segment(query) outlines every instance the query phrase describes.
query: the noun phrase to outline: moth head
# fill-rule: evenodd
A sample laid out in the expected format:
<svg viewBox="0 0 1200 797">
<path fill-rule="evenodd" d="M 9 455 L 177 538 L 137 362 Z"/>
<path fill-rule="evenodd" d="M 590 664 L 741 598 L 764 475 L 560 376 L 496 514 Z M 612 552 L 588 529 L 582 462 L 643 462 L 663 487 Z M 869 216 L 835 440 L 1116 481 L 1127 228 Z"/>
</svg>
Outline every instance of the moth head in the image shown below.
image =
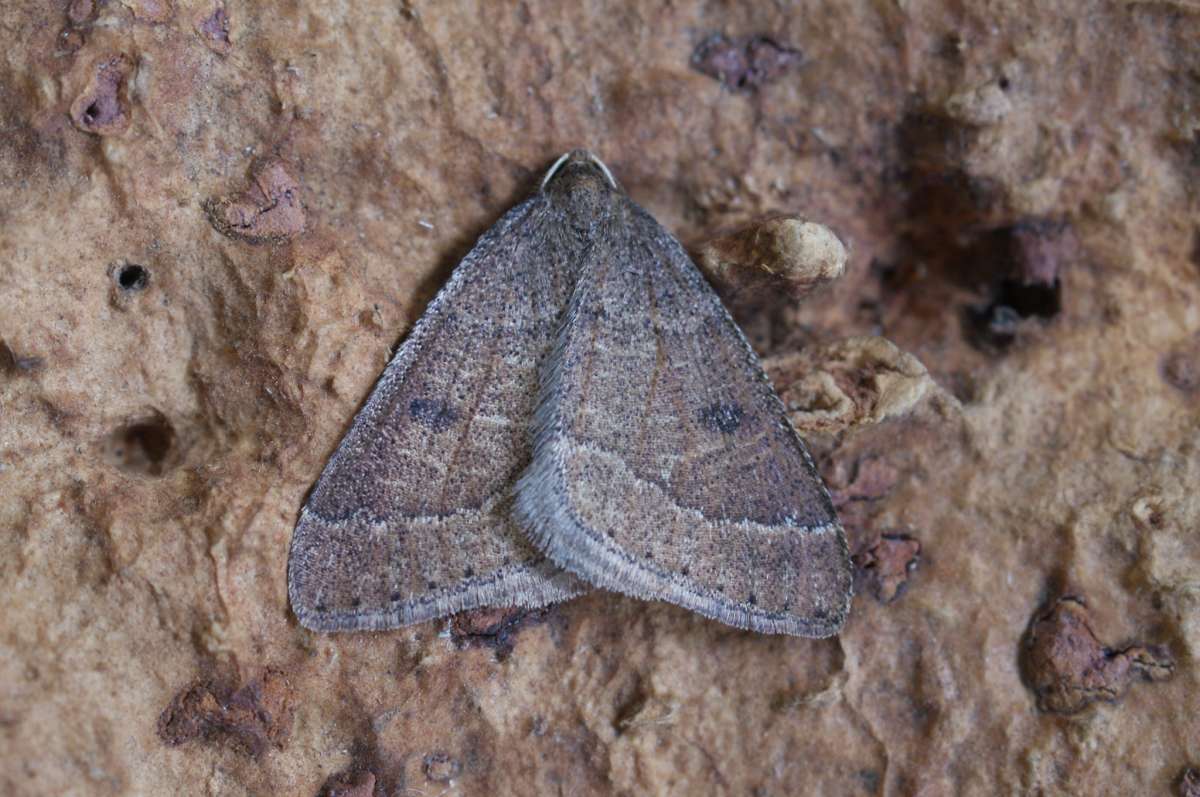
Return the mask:
<svg viewBox="0 0 1200 797">
<path fill-rule="evenodd" d="M 541 191 L 554 203 L 564 209 L 576 229 L 588 229 L 597 221 L 608 217 L 618 198 L 623 198 L 623 194 L 606 165 L 588 150 L 577 149 L 562 155 L 548 171 L 542 182 Z"/>
</svg>

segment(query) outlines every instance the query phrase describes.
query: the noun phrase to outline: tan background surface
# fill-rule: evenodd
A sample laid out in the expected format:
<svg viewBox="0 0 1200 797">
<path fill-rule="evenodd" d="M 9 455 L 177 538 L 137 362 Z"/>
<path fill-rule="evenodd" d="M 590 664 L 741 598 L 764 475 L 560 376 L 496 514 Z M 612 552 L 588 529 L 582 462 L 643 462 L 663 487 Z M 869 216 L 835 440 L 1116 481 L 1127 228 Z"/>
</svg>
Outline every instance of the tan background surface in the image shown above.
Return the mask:
<svg viewBox="0 0 1200 797">
<path fill-rule="evenodd" d="M 356 785 L 360 795 L 705 794 L 1168 794 L 1200 759 L 1197 701 L 1200 366 L 1200 5 L 1159 3 L 250 2 L 246 0 L 57 0 L 0 8 L 0 724 L 0 794 L 314 794 Z M 772 213 L 796 213 L 832 227 L 851 251 L 846 277 L 802 304 L 780 289 L 739 291 L 732 305 L 809 435 L 838 499 L 863 575 L 842 637 L 818 642 L 742 634 L 674 608 L 598 594 L 522 619 L 489 638 L 490 615 L 375 635 L 313 636 L 287 610 L 284 563 L 291 529 L 305 493 L 394 346 L 476 236 L 530 189 L 555 155 L 577 145 L 600 153 L 634 197 L 689 244 Z M 695 48 L 717 32 L 761 62 L 738 86 L 692 67 Z M 917 402 L 887 418 L 897 390 Z M 881 334 L 900 347 L 841 340 Z"/>
</svg>

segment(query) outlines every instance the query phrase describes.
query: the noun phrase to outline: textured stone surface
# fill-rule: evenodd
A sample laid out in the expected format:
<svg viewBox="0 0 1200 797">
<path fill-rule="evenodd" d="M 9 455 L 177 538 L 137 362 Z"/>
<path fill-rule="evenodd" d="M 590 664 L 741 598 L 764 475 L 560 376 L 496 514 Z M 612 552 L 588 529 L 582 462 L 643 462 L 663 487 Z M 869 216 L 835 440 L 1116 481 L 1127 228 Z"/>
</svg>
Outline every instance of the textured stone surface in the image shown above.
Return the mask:
<svg viewBox="0 0 1200 797">
<path fill-rule="evenodd" d="M 1014 3 L 507 3 L 59 0 L 0 8 L 0 618 L 0 793 L 9 794 L 732 794 L 1183 793 L 1200 756 L 1195 657 L 1199 645 L 1200 203 L 1200 12 L 1194 3 Z M 739 633 L 677 609 L 593 593 L 530 620 L 484 616 L 381 634 L 320 636 L 301 631 L 286 607 L 284 561 L 298 506 L 392 349 L 477 235 L 528 191 L 556 154 L 579 145 L 596 150 L 634 197 L 684 240 L 697 243 L 764 218 L 791 214 L 829 226 L 849 251 L 845 277 L 801 302 L 767 286 L 737 293 L 732 310 L 771 363 L 805 363 L 806 374 L 775 372 L 783 391 L 825 374 L 858 409 L 837 423 L 819 391 L 792 390 L 793 415 L 829 421 L 808 433 L 858 552 L 898 539 L 920 545 L 913 570 L 896 550 L 874 555 L 906 588 L 886 603 L 863 591 L 840 638 L 815 642 Z M 1038 692 L 1125 655 L 1133 648 L 1170 657 L 1173 672 L 1063 714 L 1039 709 Z M 890 368 L 895 385 L 925 386 L 895 414 L 874 413 L 882 366 L 911 356 L 928 372 Z M 895 356 L 818 358 L 816 352 L 878 352 L 875 334 L 895 343 Z M 1054 641 L 1081 641 L 1090 659 L 1059 658 Z"/>
</svg>

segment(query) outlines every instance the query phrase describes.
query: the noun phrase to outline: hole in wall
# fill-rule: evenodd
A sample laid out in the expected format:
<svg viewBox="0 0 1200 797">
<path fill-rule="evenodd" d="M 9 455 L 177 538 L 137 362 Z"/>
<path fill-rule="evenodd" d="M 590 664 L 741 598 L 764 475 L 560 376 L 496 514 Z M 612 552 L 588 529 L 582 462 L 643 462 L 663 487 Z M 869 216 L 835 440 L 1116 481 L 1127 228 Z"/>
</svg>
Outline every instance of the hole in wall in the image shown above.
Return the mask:
<svg viewBox="0 0 1200 797">
<path fill-rule="evenodd" d="M 142 291 L 148 286 L 150 275 L 148 269 L 143 266 L 135 264 L 126 264 L 119 267 L 116 271 L 117 286 L 126 291 Z"/>
<path fill-rule="evenodd" d="M 173 425 L 160 413 L 155 411 L 150 414 L 122 425 L 111 433 L 105 443 L 105 458 L 111 464 L 127 472 L 152 476 L 162 475 L 171 463 L 176 447 L 176 435 Z"/>
</svg>

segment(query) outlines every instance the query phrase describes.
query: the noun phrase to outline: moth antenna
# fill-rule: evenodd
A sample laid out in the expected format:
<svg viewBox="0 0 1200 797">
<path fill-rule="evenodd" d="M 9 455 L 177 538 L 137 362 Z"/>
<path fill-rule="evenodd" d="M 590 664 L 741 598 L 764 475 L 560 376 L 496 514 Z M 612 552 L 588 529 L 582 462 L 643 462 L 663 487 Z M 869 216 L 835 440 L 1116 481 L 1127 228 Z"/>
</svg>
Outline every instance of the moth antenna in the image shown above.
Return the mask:
<svg viewBox="0 0 1200 797">
<path fill-rule="evenodd" d="M 576 149 L 567 152 L 560 156 L 549 169 L 541 182 L 539 190 L 544 191 L 549 182 L 565 163 L 571 160 L 589 160 L 597 166 L 614 189 L 620 190 L 619 186 L 607 165 L 596 156 L 588 150 Z"/>
</svg>

